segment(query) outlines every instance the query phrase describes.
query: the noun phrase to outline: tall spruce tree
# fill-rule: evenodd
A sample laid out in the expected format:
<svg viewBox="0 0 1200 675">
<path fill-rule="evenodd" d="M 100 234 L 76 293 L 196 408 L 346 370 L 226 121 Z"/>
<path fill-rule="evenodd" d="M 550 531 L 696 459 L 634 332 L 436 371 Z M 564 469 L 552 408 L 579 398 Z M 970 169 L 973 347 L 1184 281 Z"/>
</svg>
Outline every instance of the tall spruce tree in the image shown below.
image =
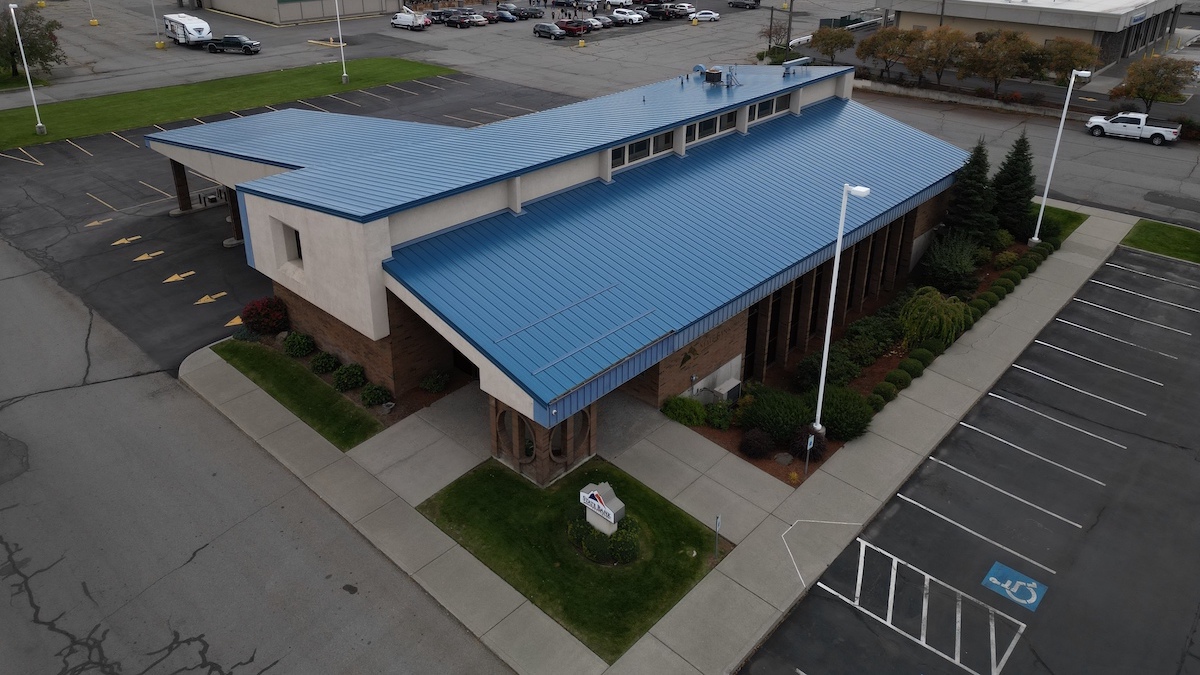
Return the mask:
<svg viewBox="0 0 1200 675">
<path fill-rule="evenodd" d="M 1033 173 L 1033 163 L 1030 145 L 1024 130 L 1012 146 L 993 179 L 992 185 L 995 196 L 995 213 L 999 222 L 999 226 L 1009 231 L 1017 241 L 1025 241 L 1033 235 L 1034 218 L 1030 210 L 1030 204 L 1035 195 L 1035 179 Z"/>
<path fill-rule="evenodd" d="M 964 165 L 959 171 L 946 216 L 945 223 L 949 228 L 969 233 L 980 243 L 986 243 L 991 241 L 997 228 L 997 219 L 994 212 L 996 200 L 989 174 L 990 168 L 986 146 L 981 138 Z"/>
</svg>

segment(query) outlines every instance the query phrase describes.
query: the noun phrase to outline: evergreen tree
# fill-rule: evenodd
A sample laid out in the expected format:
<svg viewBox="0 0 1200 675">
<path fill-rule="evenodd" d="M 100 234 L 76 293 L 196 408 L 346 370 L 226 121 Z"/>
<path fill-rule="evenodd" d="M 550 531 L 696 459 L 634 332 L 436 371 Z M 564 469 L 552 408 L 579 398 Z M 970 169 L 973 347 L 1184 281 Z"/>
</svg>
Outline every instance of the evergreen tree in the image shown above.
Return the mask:
<svg viewBox="0 0 1200 675">
<path fill-rule="evenodd" d="M 1030 211 L 1030 204 L 1035 195 L 1035 181 L 1033 173 L 1033 160 L 1029 142 L 1024 131 L 1014 143 L 994 177 L 992 182 L 995 199 L 995 211 L 999 226 L 1009 231 L 1017 241 L 1025 241 L 1033 235 L 1034 218 Z"/>
<path fill-rule="evenodd" d="M 989 177 L 990 168 L 986 146 L 981 137 L 964 166 L 959 170 L 944 223 L 952 230 L 957 230 L 968 233 L 978 242 L 990 242 L 997 227 L 997 219 L 994 212 L 996 199 Z"/>
</svg>

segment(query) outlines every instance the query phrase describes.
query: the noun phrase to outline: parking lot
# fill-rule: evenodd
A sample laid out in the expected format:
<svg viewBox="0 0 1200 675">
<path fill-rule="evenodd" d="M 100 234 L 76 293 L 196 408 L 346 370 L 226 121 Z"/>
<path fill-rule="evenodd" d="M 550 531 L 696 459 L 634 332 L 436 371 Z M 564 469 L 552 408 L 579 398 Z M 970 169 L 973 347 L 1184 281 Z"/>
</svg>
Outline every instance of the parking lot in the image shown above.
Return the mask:
<svg viewBox="0 0 1200 675">
<path fill-rule="evenodd" d="M 893 673 L 1186 673 L 1200 665 L 1192 649 L 1200 591 L 1193 563 L 1200 554 L 1200 525 L 1193 515 L 1200 506 L 1200 467 L 1194 435 L 1194 413 L 1200 362 L 1193 349 L 1200 326 L 1200 275 L 1197 266 L 1120 248 L 1035 339 L 860 535 L 840 556 L 741 671 L 748 674 Z"/>
</svg>

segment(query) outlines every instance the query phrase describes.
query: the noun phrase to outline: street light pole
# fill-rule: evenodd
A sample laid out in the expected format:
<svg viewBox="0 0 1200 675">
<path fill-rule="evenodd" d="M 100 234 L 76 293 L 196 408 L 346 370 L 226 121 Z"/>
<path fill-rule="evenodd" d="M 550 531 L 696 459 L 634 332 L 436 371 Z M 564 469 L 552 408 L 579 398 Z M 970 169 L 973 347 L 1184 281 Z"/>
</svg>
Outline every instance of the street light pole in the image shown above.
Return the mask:
<svg viewBox="0 0 1200 675">
<path fill-rule="evenodd" d="M 335 0 L 335 16 L 337 25 L 339 48 L 343 70 L 341 77 L 342 84 L 348 84 L 349 78 L 346 69 L 344 50 L 344 41 L 342 36 L 342 32 L 340 20 L 340 9 L 339 0 Z"/>
<path fill-rule="evenodd" d="M 1030 246 L 1040 243 L 1039 235 L 1049 191 L 1057 154 L 1074 83 L 1077 76 L 1087 78 L 1091 76 L 1091 71 L 1085 70 L 1072 70 L 1054 146 L 1042 201 L 1040 207 L 1033 237 L 1028 242 Z"/>
<path fill-rule="evenodd" d="M 821 416 L 822 412 L 834 312 L 846 215 L 849 196 L 864 198 L 869 196 L 870 188 L 862 186 L 852 186 L 846 182 L 843 187 L 843 193 L 839 220 L 826 323 L 815 417 L 812 429 L 814 435 L 823 436 L 825 431 L 821 424 Z"/>
<path fill-rule="evenodd" d="M 38 111 L 32 80 L 25 53 L 23 48 L 23 44 L 15 12 L 18 7 L 14 2 L 8 5 L 10 11 L 13 27 L 16 35 L 24 69 L 36 119 L 35 132 L 38 136 L 47 134 L 45 125 L 41 123 L 39 109 Z"/>
</svg>

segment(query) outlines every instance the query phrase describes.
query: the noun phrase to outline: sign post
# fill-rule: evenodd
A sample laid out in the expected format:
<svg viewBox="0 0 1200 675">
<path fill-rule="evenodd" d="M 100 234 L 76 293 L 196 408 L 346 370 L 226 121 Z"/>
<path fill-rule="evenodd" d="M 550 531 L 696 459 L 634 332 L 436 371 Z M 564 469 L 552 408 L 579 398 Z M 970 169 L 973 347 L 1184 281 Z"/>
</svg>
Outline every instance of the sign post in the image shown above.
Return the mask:
<svg viewBox="0 0 1200 675">
<path fill-rule="evenodd" d="M 721 515 L 717 513 L 715 523 L 715 530 L 714 553 L 714 558 L 719 558 L 719 533 L 721 526 Z"/>
<path fill-rule="evenodd" d="M 806 443 L 806 449 L 805 468 L 804 472 L 806 477 L 808 476 L 811 453 L 815 442 L 815 434 L 810 433 Z"/>
</svg>

